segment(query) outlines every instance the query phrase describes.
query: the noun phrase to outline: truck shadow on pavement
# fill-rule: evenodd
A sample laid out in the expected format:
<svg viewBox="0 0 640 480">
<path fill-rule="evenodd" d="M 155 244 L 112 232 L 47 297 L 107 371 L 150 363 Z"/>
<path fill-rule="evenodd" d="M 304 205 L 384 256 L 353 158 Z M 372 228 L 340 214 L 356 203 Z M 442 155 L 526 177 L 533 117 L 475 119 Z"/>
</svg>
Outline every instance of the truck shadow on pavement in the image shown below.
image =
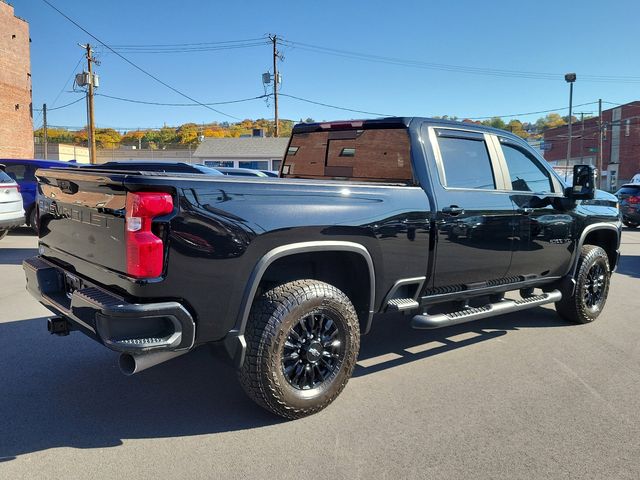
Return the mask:
<svg viewBox="0 0 640 480">
<path fill-rule="evenodd" d="M 0 323 L 0 438 L 0 462 L 13 460 L 17 456 L 58 447 L 99 448 L 121 445 L 123 439 L 189 436 L 247 429 L 276 424 L 283 421 L 258 407 L 245 395 L 236 379 L 235 371 L 205 347 L 131 377 L 122 375 L 117 366 L 117 355 L 79 333 L 62 338 L 50 336 L 46 331 L 45 318 Z"/>
<path fill-rule="evenodd" d="M 621 255 L 620 257 L 618 266 L 616 270 L 617 274 L 625 275 L 634 278 L 640 278 L 640 256 L 628 255 Z"/>
<path fill-rule="evenodd" d="M 0 243 L 0 265 L 21 265 L 24 259 L 38 255 L 38 249 L 34 248 L 10 248 L 3 247 Z"/>
<path fill-rule="evenodd" d="M 449 327 L 431 330 L 415 330 L 410 327 L 410 316 L 392 315 L 375 320 L 371 332 L 362 339 L 359 359 L 353 377 L 360 377 L 408 363 L 504 336 L 510 331 L 516 331 L 522 328 L 568 327 L 572 325 L 558 316 L 554 309 L 542 308 L 535 308 L 530 310 L 484 319 Z"/>
<path fill-rule="evenodd" d="M 58 447 L 95 448 L 118 446 L 126 439 L 190 436 L 256 428 L 280 423 L 284 421 L 262 410 L 245 395 L 236 379 L 234 370 L 205 347 L 131 377 L 122 376 L 117 366 L 117 355 L 78 333 L 60 339 L 46 333 L 45 318 L 13 322 L 0 323 L 0 383 L 2 390 L 0 397 L 0 461 L 10 461 L 20 455 Z M 396 351 L 394 359 L 365 368 L 359 365 L 354 372 L 354 376 L 362 376 L 405 363 L 502 336 L 521 327 L 546 327 L 567 325 L 551 310 L 538 308 L 524 314 L 515 314 L 433 331 L 412 331 L 406 319 L 392 317 L 376 323 L 371 334 L 363 338 L 359 364 Z M 436 349 L 420 351 L 426 341 L 434 344 Z M 470 339 L 457 340 L 451 337 L 472 334 L 479 332 Z"/>
</svg>

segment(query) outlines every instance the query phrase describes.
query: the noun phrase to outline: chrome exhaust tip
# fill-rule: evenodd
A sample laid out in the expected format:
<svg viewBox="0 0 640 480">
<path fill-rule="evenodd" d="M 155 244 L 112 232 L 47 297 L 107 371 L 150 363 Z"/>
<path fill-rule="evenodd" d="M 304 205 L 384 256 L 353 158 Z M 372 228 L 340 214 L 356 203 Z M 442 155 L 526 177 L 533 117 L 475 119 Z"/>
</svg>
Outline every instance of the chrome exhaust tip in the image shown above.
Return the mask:
<svg viewBox="0 0 640 480">
<path fill-rule="evenodd" d="M 186 349 L 185 351 L 165 351 L 140 354 L 135 355 L 126 353 L 122 353 L 119 358 L 119 366 L 122 373 L 128 376 L 133 375 L 159 364 L 167 361 L 187 353 Z"/>
</svg>

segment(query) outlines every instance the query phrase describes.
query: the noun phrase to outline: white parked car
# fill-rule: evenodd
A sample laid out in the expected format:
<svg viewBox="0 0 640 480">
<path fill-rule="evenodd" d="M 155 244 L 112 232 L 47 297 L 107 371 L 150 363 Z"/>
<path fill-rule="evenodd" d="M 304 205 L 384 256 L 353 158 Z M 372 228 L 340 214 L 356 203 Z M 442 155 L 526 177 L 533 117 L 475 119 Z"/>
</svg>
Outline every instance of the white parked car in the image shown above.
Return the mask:
<svg viewBox="0 0 640 480">
<path fill-rule="evenodd" d="M 19 190 L 18 184 L 2 170 L 0 166 L 0 239 L 4 238 L 10 229 L 24 224 L 25 220 L 25 213 L 23 207 L 22 197 Z"/>
<path fill-rule="evenodd" d="M 632 184 L 640 184 L 640 173 L 636 174 L 635 174 L 630 182 Z"/>
</svg>

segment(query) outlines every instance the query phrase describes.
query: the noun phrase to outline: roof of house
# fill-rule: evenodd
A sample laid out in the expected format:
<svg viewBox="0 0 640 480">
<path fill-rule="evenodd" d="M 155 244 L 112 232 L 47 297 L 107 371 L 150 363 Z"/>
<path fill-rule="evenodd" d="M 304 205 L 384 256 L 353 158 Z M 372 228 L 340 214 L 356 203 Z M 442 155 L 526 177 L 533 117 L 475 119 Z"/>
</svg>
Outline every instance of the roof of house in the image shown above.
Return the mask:
<svg viewBox="0 0 640 480">
<path fill-rule="evenodd" d="M 238 138 L 205 138 L 195 151 L 194 156 L 202 158 L 283 158 L 289 139 L 288 137 L 242 137 Z"/>
</svg>

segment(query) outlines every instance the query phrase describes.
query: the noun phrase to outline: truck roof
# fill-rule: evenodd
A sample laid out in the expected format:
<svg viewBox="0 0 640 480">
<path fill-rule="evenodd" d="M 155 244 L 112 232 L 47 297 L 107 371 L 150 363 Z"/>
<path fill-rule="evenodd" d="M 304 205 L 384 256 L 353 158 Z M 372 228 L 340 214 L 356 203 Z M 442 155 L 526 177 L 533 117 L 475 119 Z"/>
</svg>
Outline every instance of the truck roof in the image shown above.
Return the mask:
<svg viewBox="0 0 640 480">
<path fill-rule="evenodd" d="M 292 134 L 299 133 L 306 133 L 324 131 L 351 129 L 355 128 L 362 129 L 391 128 L 396 128 L 409 127 L 414 121 L 430 123 L 436 125 L 462 127 L 479 131 L 504 135 L 521 139 L 507 131 L 479 124 L 425 117 L 384 117 L 382 118 L 334 121 L 296 124 L 293 128 Z"/>
</svg>

